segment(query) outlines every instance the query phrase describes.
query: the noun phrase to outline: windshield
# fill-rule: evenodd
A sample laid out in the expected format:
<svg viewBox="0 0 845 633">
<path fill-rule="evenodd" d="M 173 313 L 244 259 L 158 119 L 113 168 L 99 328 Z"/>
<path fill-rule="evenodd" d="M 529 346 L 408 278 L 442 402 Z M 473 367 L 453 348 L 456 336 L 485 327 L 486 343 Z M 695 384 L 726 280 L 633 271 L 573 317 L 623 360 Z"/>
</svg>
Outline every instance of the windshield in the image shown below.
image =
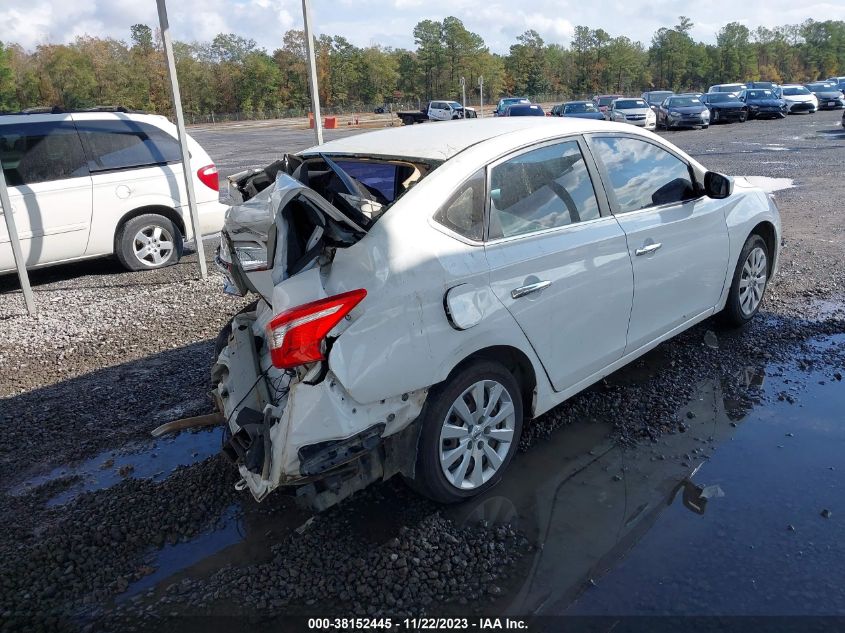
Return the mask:
<svg viewBox="0 0 845 633">
<path fill-rule="evenodd" d="M 507 113 L 511 116 L 544 116 L 544 113 L 541 107 L 535 104 L 520 104 L 509 107 Z"/>
<path fill-rule="evenodd" d="M 463 106 L 460 103 L 456 102 L 452 101 L 454 102 L 447 102 L 449 106 L 451 106 L 452 109 L 462 109 Z"/>
<path fill-rule="evenodd" d="M 783 95 L 792 96 L 803 95 L 807 95 L 811 94 L 807 88 L 803 87 L 784 87 L 783 90 Z"/>
<path fill-rule="evenodd" d="M 743 89 L 744 87 L 743 85 L 735 84 L 729 84 L 716 86 L 712 89 L 716 92 L 737 92 Z"/>
<path fill-rule="evenodd" d="M 564 112 L 565 113 L 573 114 L 578 113 L 594 113 L 599 111 L 594 104 L 589 102 L 584 102 L 582 103 L 574 103 L 565 105 Z"/>
<path fill-rule="evenodd" d="M 816 83 L 814 84 L 809 84 L 806 86 L 809 90 L 814 91 L 831 91 L 837 89 L 837 85 L 832 83 Z"/>
<path fill-rule="evenodd" d="M 617 100 L 614 107 L 617 109 L 629 109 L 644 108 L 648 107 L 645 101 L 641 99 L 627 99 L 625 100 Z"/>
<path fill-rule="evenodd" d="M 770 99 L 775 97 L 771 90 L 749 90 L 746 94 L 746 98 L 757 99 Z"/>
<path fill-rule="evenodd" d="M 606 97 L 601 97 L 597 100 L 597 104 L 600 106 L 609 106 L 613 101 L 616 97 L 614 96 L 608 96 Z"/>
<path fill-rule="evenodd" d="M 675 93 L 668 91 L 660 91 L 658 92 L 654 92 L 648 93 L 647 99 L 649 103 L 660 103 L 667 97 Z"/>
<path fill-rule="evenodd" d="M 692 106 L 701 105 L 700 99 L 696 97 L 676 97 L 668 100 L 668 107 L 688 107 Z"/>
<path fill-rule="evenodd" d="M 711 103 L 720 103 L 725 102 L 736 101 L 736 97 L 730 93 L 715 93 L 708 96 L 707 100 Z"/>
</svg>

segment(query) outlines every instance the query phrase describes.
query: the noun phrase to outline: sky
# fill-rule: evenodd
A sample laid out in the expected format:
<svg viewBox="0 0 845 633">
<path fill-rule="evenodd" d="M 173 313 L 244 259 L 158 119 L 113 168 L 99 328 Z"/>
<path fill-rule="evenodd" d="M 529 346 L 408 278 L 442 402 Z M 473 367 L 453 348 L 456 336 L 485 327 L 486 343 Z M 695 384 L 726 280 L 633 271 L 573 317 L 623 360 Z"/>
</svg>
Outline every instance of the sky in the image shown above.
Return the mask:
<svg viewBox="0 0 845 633">
<path fill-rule="evenodd" d="M 568 45 L 575 25 L 602 28 L 612 36 L 624 35 L 647 44 L 656 29 L 675 25 L 680 14 L 690 17 L 695 25 L 691 34 L 697 41 L 714 42 L 717 31 L 727 22 L 738 21 L 752 29 L 759 25 L 770 27 L 803 22 L 806 18 L 845 20 L 845 2 L 839 0 L 712 0 L 683 3 L 676 0 L 525 0 L 519 3 L 512 0 L 312 0 L 312 15 L 317 33 L 343 36 L 357 46 L 379 45 L 414 49 L 413 26 L 422 19 L 440 20 L 450 15 L 460 18 L 468 29 L 481 35 L 493 52 L 506 53 L 518 34 L 534 28 L 546 41 Z M 0 0 L 0 38 L 6 43 L 15 42 L 30 50 L 42 43 L 69 43 L 80 35 L 107 36 L 128 41 L 130 25 L 137 23 L 158 26 L 155 0 L 86 0 L 68 3 L 55 0 Z M 270 52 L 280 46 L 282 34 L 290 28 L 302 28 L 301 0 L 168 0 L 168 11 L 174 38 L 183 41 L 210 41 L 219 32 L 232 32 L 254 40 Z"/>
</svg>

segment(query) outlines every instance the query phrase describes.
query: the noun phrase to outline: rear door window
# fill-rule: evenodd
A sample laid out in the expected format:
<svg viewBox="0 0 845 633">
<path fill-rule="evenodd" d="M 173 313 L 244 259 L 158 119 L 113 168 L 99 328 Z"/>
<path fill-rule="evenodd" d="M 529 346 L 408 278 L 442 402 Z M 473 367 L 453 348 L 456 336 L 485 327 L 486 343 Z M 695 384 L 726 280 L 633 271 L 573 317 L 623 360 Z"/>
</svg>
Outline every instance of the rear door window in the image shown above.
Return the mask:
<svg viewBox="0 0 845 633">
<path fill-rule="evenodd" d="M 565 141 L 525 152 L 494 166 L 491 171 L 490 198 L 490 220 L 489 239 L 503 238 L 566 226 L 570 224 L 596 219 L 600 214 L 592 182 L 577 141 Z"/>
<path fill-rule="evenodd" d="M 20 123 L 0 126 L 0 158 L 8 186 L 20 186 L 90 175 L 80 139 L 74 124 L 70 121 L 50 122 Z"/>
<path fill-rule="evenodd" d="M 91 172 L 110 170 L 135 168 L 167 164 L 181 160 L 180 147 L 176 139 L 164 131 L 152 125 L 132 120 L 103 120 L 99 121 L 83 120 L 76 123 L 90 162 Z"/>
</svg>

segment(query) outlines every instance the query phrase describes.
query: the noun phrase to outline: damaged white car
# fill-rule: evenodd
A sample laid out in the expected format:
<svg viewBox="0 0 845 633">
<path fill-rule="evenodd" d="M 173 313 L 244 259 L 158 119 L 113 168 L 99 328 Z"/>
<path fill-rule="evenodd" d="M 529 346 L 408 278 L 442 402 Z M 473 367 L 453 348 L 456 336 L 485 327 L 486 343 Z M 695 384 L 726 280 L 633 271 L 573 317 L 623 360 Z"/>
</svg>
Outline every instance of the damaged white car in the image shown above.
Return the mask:
<svg viewBox="0 0 845 633">
<path fill-rule="evenodd" d="M 258 301 L 236 315 L 218 339 L 212 391 L 228 432 L 224 449 L 257 501 L 280 487 L 320 510 L 375 481 L 401 474 L 419 491 L 440 502 L 455 502 L 494 486 L 516 452 L 523 421 L 539 415 L 676 334 L 717 312 L 738 325 L 754 317 L 776 268 L 781 228 L 773 199 L 744 180 L 715 174 L 663 139 L 627 125 L 566 118 L 538 120 L 513 118 L 470 121 L 378 131 L 332 141 L 280 160 L 265 169 L 230 177 L 240 203 L 229 210 L 217 258 L 230 293 L 256 295 Z"/>
</svg>

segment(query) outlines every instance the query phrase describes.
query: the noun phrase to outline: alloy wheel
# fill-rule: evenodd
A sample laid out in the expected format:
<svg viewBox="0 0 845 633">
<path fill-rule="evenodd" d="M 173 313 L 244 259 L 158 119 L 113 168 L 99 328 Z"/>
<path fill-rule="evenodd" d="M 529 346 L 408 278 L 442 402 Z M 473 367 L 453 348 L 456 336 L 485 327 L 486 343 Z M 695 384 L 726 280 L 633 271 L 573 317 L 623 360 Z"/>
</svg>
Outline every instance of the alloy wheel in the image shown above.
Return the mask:
<svg viewBox="0 0 845 633">
<path fill-rule="evenodd" d="M 174 241 L 172 235 L 163 227 L 155 225 L 149 225 L 140 229 L 136 234 L 133 240 L 133 251 L 139 262 L 146 266 L 151 267 L 159 266 L 169 259 L 174 249 Z"/>
<path fill-rule="evenodd" d="M 759 246 L 750 251 L 743 265 L 739 285 L 739 298 L 740 308 L 745 316 L 753 314 L 760 304 L 765 290 L 767 279 L 767 256 L 763 249 Z"/>
<path fill-rule="evenodd" d="M 516 419 L 513 401 L 507 389 L 499 382 L 487 379 L 476 382 L 465 390 L 452 404 L 442 424 L 439 439 L 439 454 L 441 469 L 448 482 L 456 488 L 470 490 L 478 488 L 492 478 L 505 461 L 514 439 Z"/>
</svg>

